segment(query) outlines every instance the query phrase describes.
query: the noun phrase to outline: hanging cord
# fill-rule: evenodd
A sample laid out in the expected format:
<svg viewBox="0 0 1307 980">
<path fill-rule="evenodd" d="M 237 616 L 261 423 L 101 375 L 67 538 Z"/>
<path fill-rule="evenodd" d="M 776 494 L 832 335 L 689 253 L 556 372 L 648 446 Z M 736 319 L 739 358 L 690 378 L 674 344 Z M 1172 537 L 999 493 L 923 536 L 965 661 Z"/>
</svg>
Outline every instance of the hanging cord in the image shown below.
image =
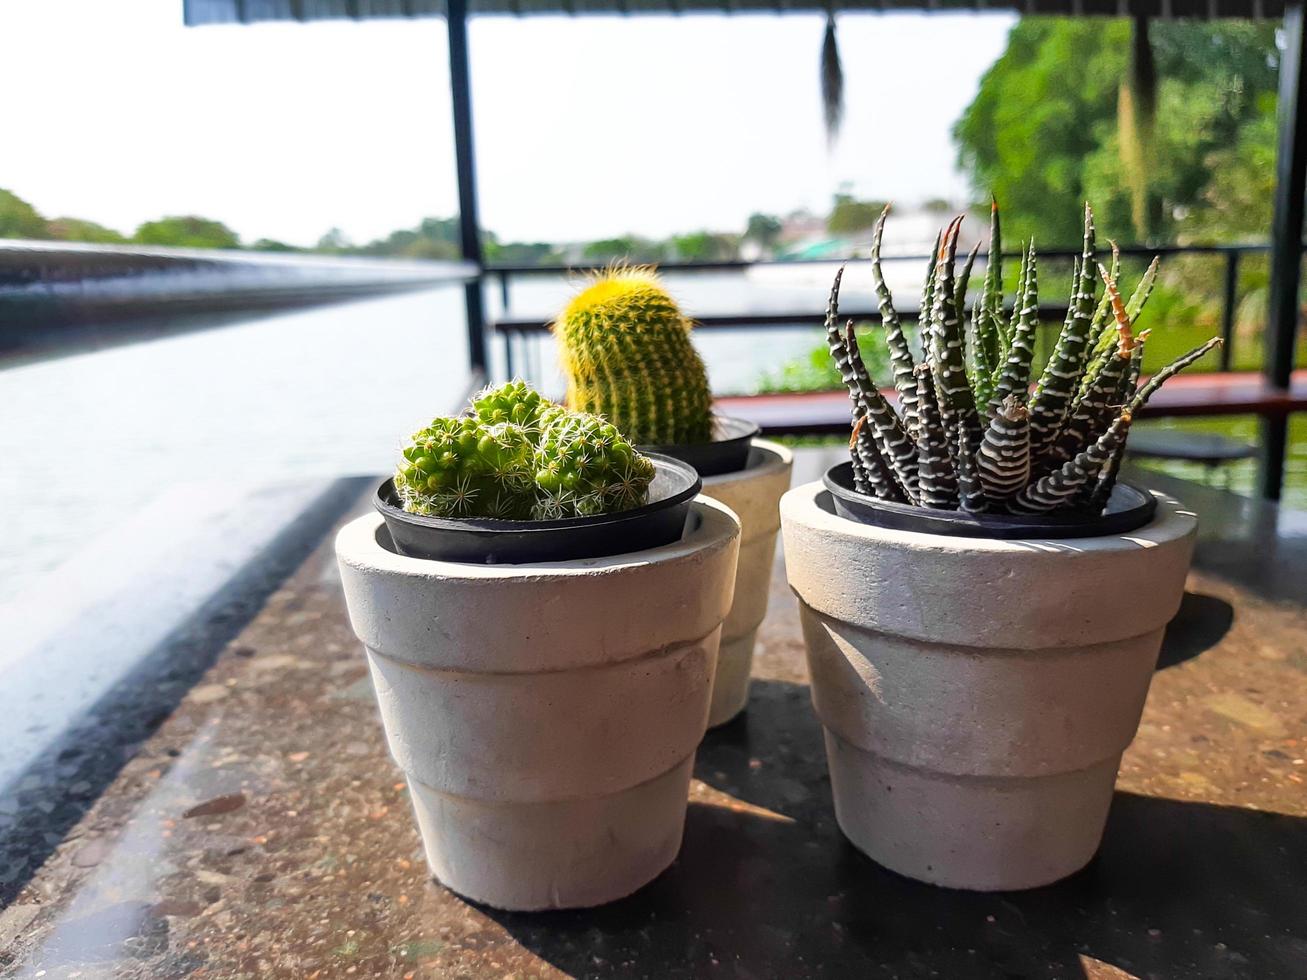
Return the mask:
<svg viewBox="0 0 1307 980">
<path fill-rule="evenodd" d="M 836 24 L 833 10 L 828 10 L 821 56 L 821 93 L 828 148 L 833 146 L 838 139 L 844 112 L 844 82 L 836 35 Z"/>
</svg>

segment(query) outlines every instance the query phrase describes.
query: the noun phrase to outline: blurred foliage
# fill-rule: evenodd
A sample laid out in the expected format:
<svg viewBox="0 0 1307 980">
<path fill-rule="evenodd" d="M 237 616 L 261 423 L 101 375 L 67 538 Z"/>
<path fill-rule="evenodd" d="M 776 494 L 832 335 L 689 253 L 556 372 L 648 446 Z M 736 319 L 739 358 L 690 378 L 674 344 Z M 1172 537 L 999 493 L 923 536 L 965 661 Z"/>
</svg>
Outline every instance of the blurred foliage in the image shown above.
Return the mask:
<svg viewBox="0 0 1307 980">
<path fill-rule="evenodd" d="M 1007 239 L 1013 243 L 1034 236 L 1043 247 L 1073 247 L 1079 240 L 1080 205 L 1092 200 L 1101 226 L 1120 236 L 1133 227 L 1130 184 L 1122 159 L 1117 100 L 1128 69 L 1131 32 L 1129 21 L 1028 17 L 1013 27 L 1005 52 L 981 79 L 978 93 L 954 128 L 961 164 L 978 190 L 994 193 L 1003 207 Z M 1145 149 L 1147 186 L 1147 236 L 1150 241 L 1232 240 L 1265 237 L 1269 229 L 1278 56 L 1274 25 L 1234 21 L 1207 23 L 1169 21 L 1152 23 L 1150 34 L 1159 78 L 1155 127 Z"/>
<path fill-rule="evenodd" d="M 764 393 L 822 391 L 842 388 L 842 382 L 826 344 L 823 342 L 814 346 L 809 353 L 786 362 L 771 371 L 765 372 L 757 384 L 757 391 Z M 892 385 L 892 371 L 887 349 L 878 327 L 864 324 L 857 327 L 859 345 L 867 370 L 879 386 Z"/>
<path fill-rule="evenodd" d="M 47 221 L 33 206 L 8 190 L 0 189 L 0 238 L 31 239 L 46 239 L 50 237 Z"/>
<path fill-rule="evenodd" d="M 728 261 L 739 257 L 741 235 L 700 231 L 683 235 L 673 236 L 671 244 L 677 260 L 691 262 Z"/>
<path fill-rule="evenodd" d="M 240 248 L 239 236 L 222 222 L 191 215 L 187 216 L 172 216 L 141 224 L 131 239 L 136 243 L 152 245 L 220 249 Z"/>
<path fill-rule="evenodd" d="M 69 217 L 61 217 L 50 220 L 46 226 L 50 239 L 72 242 L 107 244 L 123 244 L 128 242 L 127 238 L 118 231 L 88 220 Z"/>
<path fill-rule="evenodd" d="M 252 250 L 256 251 L 275 252 L 301 252 L 305 250 L 292 245 L 278 240 L 263 238 L 259 238 L 248 246 Z"/>
<path fill-rule="evenodd" d="M 555 264 L 563 259 L 553 244 L 543 242 L 527 243 L 499 243 L 493 235 L 489 235 L 483 245 L 486 260 L 491 263 L 521 265 L 532 265 Z"/>
<path fill-rule="evenodd" d="M 581 257 L 585 260 L 596 263 L 625 260 L 640 263 L 652 263 L 661 261 L 667 256 L 667 250 L 663 243 L 631 235 L 626 235 L 592 242 L 582 248 Z"/>
<path fill-rule="evenodd" d="M 831 234 L 840 235 L 854 234 L 871 229 L 885 207 L 885 201 L 860 200 L 849 194 L 840 192 L 835 195 L 832 207 L 827 219 L 827 229 Z"/>
<path fill-rule="evenodd" d="M 761 213 L 753 213 L 748 218 L 744 235 L 744 239 L 756 243 L 765 251 L 774 251 L 784 226 L 782 221 L 778 216 Z"/>
<path fill-rule="evenodd" d="M 1265 242 L 1269 237 L 1275 172 L 1278 62 L 1274 23 L 1153 21 L 1149 31 L 1157 73 L 1157 108 L 1142 145 L 1123 154 L 1120 99 L 1129 93 L 1131 26 L 1128 21 L 1027 17 L 1012 29 L 1005 52 L 982 78 L 978 93 L 954 127 L 960 162 L 978 191 L 994 193 L 1003 209 L 1006 240 L 1012 244 L 1032 236 L 1044 247 L 1073 247 L 1078 243 L 1080 206 L 1085 199 L 1094 203 L 1101 237 L 1176 244 Z M 1149 367 L 1221 329 L 1225 259 L 1220 256 L 1187 255 L 1166 259 L 1158 286 L 1140 323 L 1156 331 L 1147 349 Z M 1268 276 L 1265 255 L 1242 257 L 1236 313 L 1235 368 L 1254 368 L 1262 362 L 1260 336 L 1266 316 Z M 1144 207 L 1131 207 L 1139 176 L 1131 166 L 1142 168 Z"/>
</svg>

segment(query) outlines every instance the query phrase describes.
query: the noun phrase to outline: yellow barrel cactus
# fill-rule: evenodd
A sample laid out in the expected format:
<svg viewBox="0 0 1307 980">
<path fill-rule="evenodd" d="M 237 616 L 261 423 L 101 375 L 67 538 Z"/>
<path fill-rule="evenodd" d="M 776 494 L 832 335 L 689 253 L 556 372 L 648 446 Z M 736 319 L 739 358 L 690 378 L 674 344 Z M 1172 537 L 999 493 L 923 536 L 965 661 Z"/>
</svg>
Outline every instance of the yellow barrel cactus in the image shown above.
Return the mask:
<svg viewBox="0 0 1307 980">
<path fill-rule="evenodd" d="M 663 445 L 708 442 L 712 436 L 712 401 L 705 365 L 690 341 L 690 324 L 651 267 L 614 267 L 596 275 L 591 283 L 569 302 L 554 325 L 568 382 L 569 408 L 603 416 L 637 445 Z"/>
</svg>

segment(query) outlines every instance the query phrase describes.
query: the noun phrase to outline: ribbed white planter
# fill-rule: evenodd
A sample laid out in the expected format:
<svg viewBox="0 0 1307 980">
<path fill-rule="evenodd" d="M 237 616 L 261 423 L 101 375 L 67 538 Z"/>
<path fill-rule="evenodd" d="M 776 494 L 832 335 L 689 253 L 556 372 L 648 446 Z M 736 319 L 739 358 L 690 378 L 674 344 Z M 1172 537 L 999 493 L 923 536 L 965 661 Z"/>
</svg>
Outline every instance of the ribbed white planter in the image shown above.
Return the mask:
<svg viewBox="0 0 1307 980">
<path fill-rule="evenodd" d="M 405 558 L 392 551 L 380 516 L 362 516 L 340 531 L 336 547 L 351 623 L 366 649 L 391 755 L 407 775 L 430 869 L 451 890 L 494 907 L 517 910 L 595 906 L 630 894 L 664 870 L 679 850 L 695 748 L 705 729 L 721 624 L 731 603 L 740 525 L 729 509 L 697 498 L 683 540 L 660 548 L 607 558 L 520 565 L 475 565 Z"/>
<path fill-rule="evenodd" d="M 1179 608 L 1197 521 L 1172 500 L 1161 499 L 1154 522 L 1130 534 L 1080 539 L 1003 541 L 930 535 L 869 527 L 833 515 L 823 486 L 812 482 L 786 493 L 780 508 L 789 581 L 799 597 L 816 713 L 823 724 L 837 817 L 845 836 L 876 861 L 909 877 L 951 887 L 981 890 L 1018 889 L 1048 884 L 1085 866 L 1100 843 L 1120 758 L 1136 732 L 1166 624 Z"/>
<path fill-rule="evenodd" d="M 748 700 L 752 660 L 757 631 L 767 610 L 777 534 L 780 528 L 779 501 L 790 485 L 793 454 L 778 443 L 754 438 L 747 468 L 736 472 L 703 478 L 702 494 L 726 504 L 740 519 L 742 530 L 733 606 L 724 623 L 708 726 L 712 728 L 728 722 L 744 710 Z"/>
</svg>

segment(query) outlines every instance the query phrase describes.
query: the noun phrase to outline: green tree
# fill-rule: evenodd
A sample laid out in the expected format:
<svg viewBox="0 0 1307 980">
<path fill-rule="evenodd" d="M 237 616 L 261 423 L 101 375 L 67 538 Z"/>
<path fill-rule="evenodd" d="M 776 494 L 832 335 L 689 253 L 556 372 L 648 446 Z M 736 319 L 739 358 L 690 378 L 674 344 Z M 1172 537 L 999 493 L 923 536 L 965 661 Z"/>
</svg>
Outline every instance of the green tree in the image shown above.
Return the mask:
<svg viewBox="0 0 1307 980">
<path fill-rule="evenodd" d="M 1141 216 L 1132 208 L 1132 174 L 1122 161 L 1119 104 L 1127 72 L 1132 28 L 1126 20 L 1023 18 L 1011 31 L 1006 50 L 981 80 L 978 93 L 953 129 L 961 163 L 982 198 L 993 192 L 1003 207 L 1009 242 L 1036 235 L 1044 247 L 1072 246 L 1078 241 L 1081 202 L 1092 200 L 1102 227 L 1125 239 L 1142 216 L 1149 239 L 1182 239 L 1189 230 L 1218 231 L 1201 213 L 1209 208 L 1233 210 L 1239 205 L 1218 200 L 1221 195 L 1247 195 L 1248 187 L 1221 186 L 1213 167 L 1232 163 L 1224 154 L 1245 158 L 1245 170 L 1262 157 L 1273 116 L 1278 63 L 1274 26 L 1239 21 L 1153 23 L 1150 33 L 1158 77 L 1156 120 L 1139 162 L 1147 199 Z M 1269 199 L 1264 197 L 1238 222 L 1242 226 L 1256 225 L 1264 234 L 1269 222 Z"/>
<path fill-rule="evenodd" d="M 749 216 L 744 236 L 746 240 L 754 242 L 767 251 L 773 251 L 784 227 L 781 219 L 773 215 L 761 213 L 754 213 Z"/>
<path fill-rule="evenodd" d="M 705 231 L 701 231 L 673 237 L 670 242 L 677 258 L 682 261 L 693 262 L 722 261 L 738 258 L 740 240 L 739 236 Z"/>
<path fill-rule="evenodd" d="M 445 260 L 457 259 L 461 257 L 459 226 L 458 218 L 439 218 L 430 217 L 422 219 L 415 228 L 396 230 L 385 237 L 356 248 L 343 244 L 335 250 L 365 255 Z M 493 234 L 486 233 L 487 242 L 493 240 Z"/>
<path fill-rule="evenodd" d="M 348 252 L 353 250 L 353 246 L 342 230 L 336 227 L 332 227 L 320 237 L 311 250 L 317 252 L 332 254 Z"/>
<path fill-rule="evenodd" d="M 127 242 L 127 238 L 117 231 L 92 221 L 70 217 L 62 217 L 49 220 L 48 225 L 49 237 L 53 239 L 72 242 L 111 244 L 122 244 Z"/>
<path fill-rule="evenodd" d="M 884 201 L 859 200 L 846 193 L 837 193 L 834 197 L 833 207 L 827 219 L 827 228 L 830 233 L 838 235 L 856 234 L 872 228 L 885 206 Z"/>
<path fill-rule="evenodd" d="M 218 221 L 191 215 L 187 216 L 171 216 L 140 224 L 133 237 L 134 242 L 143 244 L 218 249 L 240 248 L 239 236 L 224 224 Z"/>
<path fill-rule="evenodd" d="M 45 239 L 50 237 L 47 222 L 33 206 L 8 190 L 0 189 L 0 238 L 33 239 Z"/>
<path fill-rule="evenodd" d="M 506 265 L 543 265 L 560 263 L 562 257 L 552 244 L 543 242 L 525 243 L 511 242 L 502 244 L 490 235 L 484 246 L 486 261 Z"/>
<path fill-rule="evenodd" d="M 630 235 L 590 242 L 582 249 L 582 259 L 597 263 L 610 261 L 657 262 L 665 258 L 666 248 L 660 243 Z"/>
<path fill-rule="evenodd" d="M 298 252 L 303 250 L 299 247 L 277 240 L 266 238 L 259 238 L 247 247 L 251 250 L 271 252 Z"/>
</svg>

